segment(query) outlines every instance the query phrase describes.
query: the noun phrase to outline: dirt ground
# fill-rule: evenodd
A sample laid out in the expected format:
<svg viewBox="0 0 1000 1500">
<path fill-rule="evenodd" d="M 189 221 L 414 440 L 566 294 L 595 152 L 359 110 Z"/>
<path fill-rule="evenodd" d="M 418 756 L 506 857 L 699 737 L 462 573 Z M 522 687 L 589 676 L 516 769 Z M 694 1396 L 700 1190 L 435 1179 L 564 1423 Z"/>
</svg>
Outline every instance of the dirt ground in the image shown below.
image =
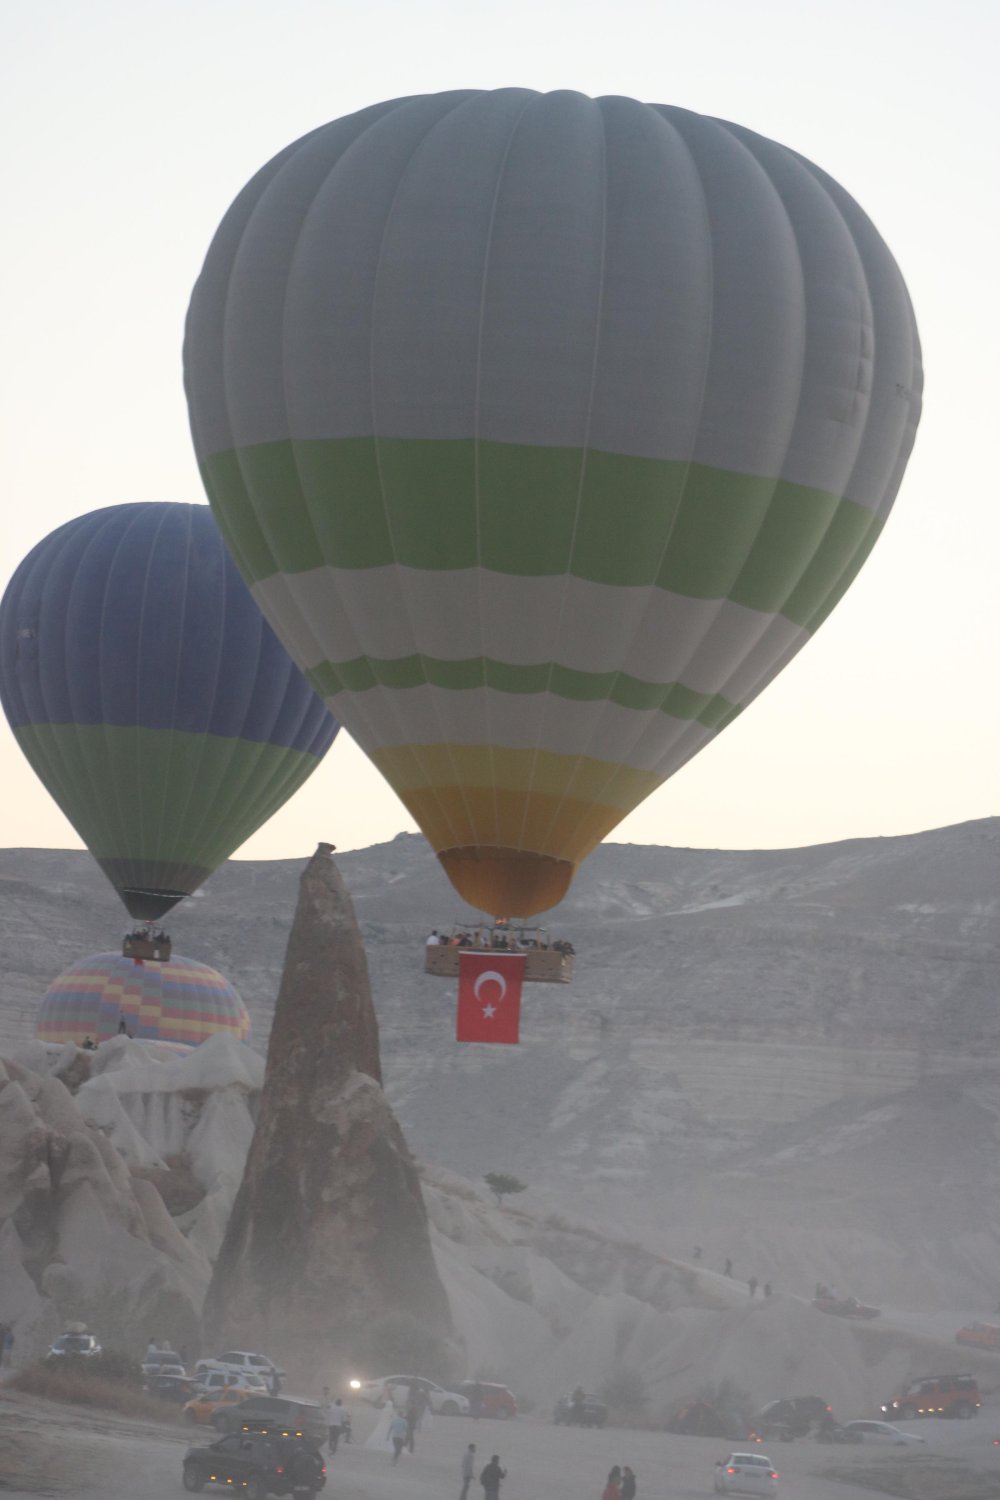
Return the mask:
<svg viewBox="0 0 1000 1500">
<path fill-rule="evenodd" d="M 418 1436 L 417 1451 L 392 1469 L 387 1452 L 364 1445 L 377 1420 L 374 1411 L 355 1409 L 355 1440 L 329 1460 L 326 1498 L 343 1500 L 458 1500 L 460 1457 L 468 1441 L 476 1442 L 480 1464 L 497 1451 L 508 1473 L 501 1500 L 599 1500 L 610 1466 L 628 1461 L 638 1474 L 640 1500 L 705 1500 L 713 1494 L 713 1463 L 728 1451 L 726 1443 L 649 1432 L 576 1430 L 525 1417 L 510 1424 L 440 1417 Z M 192 1434 L 179 1426 L 152 1424 L 60 1405 L 6 1390 L 0 1392 L 0 1495 L 114 1500 L 162 1500 L 181 1495 L 181 1461 Z M 807 1441 L 777 1446 L 770 1455 L 780 1471 L 778 1500 L 871 1500 L 873 1485 L 899 1495 L 911 1492 L 897 1485 L 901 1475 L 935 1470 L 934 1500 L 985 1500 L 992 1479 L 1000 1496 L 1000 1449 L 992 1445 L 996 1424 L 985 1412 L 976 1422 L 923 1424 L 927 1448 L 895 1455 L 891 1450 L 828 1450 Z M 195 1440 L 210 1441 L 212 1433 L 199 1431 Z M 481 1500 L 477 1484 L 470 1500 Z"/>
</svg>

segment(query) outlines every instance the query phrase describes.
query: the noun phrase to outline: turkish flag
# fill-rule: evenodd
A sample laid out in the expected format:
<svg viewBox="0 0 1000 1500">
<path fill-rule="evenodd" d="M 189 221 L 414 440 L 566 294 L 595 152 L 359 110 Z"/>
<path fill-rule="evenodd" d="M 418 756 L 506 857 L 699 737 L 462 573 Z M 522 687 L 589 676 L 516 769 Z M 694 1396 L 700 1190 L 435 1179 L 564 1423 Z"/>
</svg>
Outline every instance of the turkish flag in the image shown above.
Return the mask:
<svg viewBox="0 0 1000 1500">
<path fill-rule="evenodd" d="M 462 950 L 459 955 L 459 980 L 456 1039 L 460 1042 L 485 1042 L 515 1044 L 519 1042 L 520 998 L 526 960 L 526 955 L 501 951 L 479 952 Z"/>
</svg>

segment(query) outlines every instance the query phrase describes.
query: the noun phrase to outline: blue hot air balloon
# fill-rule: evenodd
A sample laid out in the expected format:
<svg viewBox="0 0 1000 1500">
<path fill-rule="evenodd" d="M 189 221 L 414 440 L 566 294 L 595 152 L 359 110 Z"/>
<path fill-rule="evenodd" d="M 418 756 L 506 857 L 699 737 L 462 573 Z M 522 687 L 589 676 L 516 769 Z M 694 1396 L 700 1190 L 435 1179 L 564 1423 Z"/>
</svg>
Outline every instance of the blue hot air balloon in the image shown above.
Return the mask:
<svg viewBox="0 0 1000 1500">
<path fill-rule="evenodd" d="M 339 728 L 263 618 L 230 558 L 208 506 L 168 503 L 135 503 L 108 507 L 73 520 L 43 539 L 20 564 L 0 604 L 0 700 L 18 742 L 37 774 L 91 851 L 135 920 L 154 921 L 190 892 L 279 809 L 316 768 Z"/>
</svg>

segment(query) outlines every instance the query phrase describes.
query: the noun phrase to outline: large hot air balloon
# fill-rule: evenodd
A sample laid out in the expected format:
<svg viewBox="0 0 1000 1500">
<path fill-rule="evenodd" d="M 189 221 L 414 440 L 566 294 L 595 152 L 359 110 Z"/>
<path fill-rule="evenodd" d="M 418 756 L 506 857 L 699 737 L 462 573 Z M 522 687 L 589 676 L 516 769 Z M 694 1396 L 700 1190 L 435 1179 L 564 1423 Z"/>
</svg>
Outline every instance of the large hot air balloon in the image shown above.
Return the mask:
<svg viewBox="0 0 1000 1500">
<path fill-rule="evenodd" d="M 115 1036 L 122 1022 L 132 1037 L 164 1041 L 191 1047 L 222 1031 L 243 1042 L 250 1039 L 250 1019 L 240 995 L 222 974 L 207 965 L 175 954 L 167 964 L 137 965 L 117 953 L 98 953 L 74 963 L 54 981 L 41 1002 L 35 1031 L 41 1040 L 81 1045 L 88 1038 L 96 1043 Z"/>
<path fill-rule="evenodd" d="M 556 904 L 582 858 L 636 805 L 735 718 L 815 632 L 848 587 L 881 531 L 914 440 L 923 378 L 913 312 L 898 268 L 866 215 L 836 182 L 794 151 L 721 119 L 622 98 L 508 89 L 406 98 L 379 104 L 316 130 L 274 157 L 233 202 L 210 247 L 188 314 L 184 365 L 193 435 L 205 486 L 231 550 L 266 615 L 307 676 L 403 799 L 461 894 L 486 912 L 528 915 Z"/>
<path fill-rule="evenodd" d="M 228 554 L 208 506 L 140 502 L 109 507 L 70 521 L 40 542 L 18 567 L 0 604 L 0 700 L 22 751 L 138 921 L 153 921 L 192 891 L 287 800 L 316 767 L 336 734 L 336 724 L 266 624 Z"/>
</svg>

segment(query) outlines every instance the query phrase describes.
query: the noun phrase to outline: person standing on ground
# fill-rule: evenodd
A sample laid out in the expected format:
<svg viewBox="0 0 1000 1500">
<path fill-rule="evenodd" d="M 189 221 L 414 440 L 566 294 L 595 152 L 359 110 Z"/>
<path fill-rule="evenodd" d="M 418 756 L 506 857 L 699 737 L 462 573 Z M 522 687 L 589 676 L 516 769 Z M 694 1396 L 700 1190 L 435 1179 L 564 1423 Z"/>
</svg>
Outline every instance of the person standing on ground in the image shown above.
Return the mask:
<svg viewBox="0 0 1000 1500">
<path fill-rule="evenodd" d="M 610 1470 L 601 1500 L 620 1500 L 621 1494 L 621 1467 L 616 1465 Z"/>
<path fill-rule="evenodd" d="M 344 1427 L 346 1415 L 342 1400 L 338 1396 L 328 1410 L 328 1421 L 329 1435 L 328 1450 L 331 1456 L 335 1453 Z"/>
<path fill-rule="evenodd" d="M 0 1367 L 7 1367 L 11 1363 L 14 1338 L 12 1328 L 4 1322 L 0 1327 Z"/>
<path fill-rule="evenodd" d="M 758 1279 L 752 1275 L 748 1282 L 749 1295 L 752 1299 L 756 1292 L 758 1284 Z"/>
<path fill-rule="evenodd" d="M 460 1469 L 462 1482 L 459 1500 L 467 1500 L 469 1488 L 474 1475 L 476 1447 L 475 1443 L 470 1443 L 462 1456 Z"/>
<path fill-rule="evenodd" d="M 573 1425 L 583 1425 L 585 1418 L 585 1394 L 582 1387 L 578 1385 L 571 1394 L 571 1414 Z"/>
<path fill-rule="evenodd" d="M 393 1455 L 391 1461 L 392 1466 L 396 1466 L 404 1446 L 407 1440 L 408 1430 L 407 1418 L 401 1414 L 397 1414 L 391 1422 L 388 1433 L 393 1449 Z"/>
<path fill-rule="evenodd" d="M 620 1496 L 622 1500 L 635 1500 L 637 1492 L 637 1484 L 636 1477 L 633 1470 L 627 1464 L 623 1468 Z"/>
<path fill-rule="evenodd" d="M 500 1487 L 502 1480 L 507 1476 L 507 1471 L 501 1467 L 498 1455 L 492 1455 L 490 1462 L 481 1470 L 480 1479 L 484 1492 L 484 1500 L 499 1500 Z"/>
<path fill-rule="evenodd" d="M 425 1391 L 420 1386 L 411 1386 L 405 1414 L 407 1425 L 407 1447 L 412 1454 L 415 1450 L 415 1434 L 420 1425 L 428 1403 L 428 1398 Z"/>
<path fill-rule="evenodd" d="M 331 1454 L 335 1451 L 336 1441 L 333 1429 L 333 1408 L 329 1386 L 323 1386 L 321 1404 L 324 1420 L 327 1426 L 328 1434 L 328 1450 Z"/>
<path fill-rule="evenodd" d="M 482 1402 L 483 1394 L 481 1386 L 477 1380 L 473 1386 L 469 1396 L 470 1408 L 470 1417 L 475 1420 L 480 1417 L 482 1410 Z"/>
<path fill-rule="evenodd" d="M 773 1290 L 771 1282 L 765 1282 L 763 1289 L 763 1295 L 765 1299 L 770 1298 Z"/>
<path fill-rule="evenodd" d="M 725 1261 L 723 1274 L 728 1277 L 732 1277 L 732 1266 L 733 1264 L 731 1259 L 727 1258 Z"/>
</svg>

